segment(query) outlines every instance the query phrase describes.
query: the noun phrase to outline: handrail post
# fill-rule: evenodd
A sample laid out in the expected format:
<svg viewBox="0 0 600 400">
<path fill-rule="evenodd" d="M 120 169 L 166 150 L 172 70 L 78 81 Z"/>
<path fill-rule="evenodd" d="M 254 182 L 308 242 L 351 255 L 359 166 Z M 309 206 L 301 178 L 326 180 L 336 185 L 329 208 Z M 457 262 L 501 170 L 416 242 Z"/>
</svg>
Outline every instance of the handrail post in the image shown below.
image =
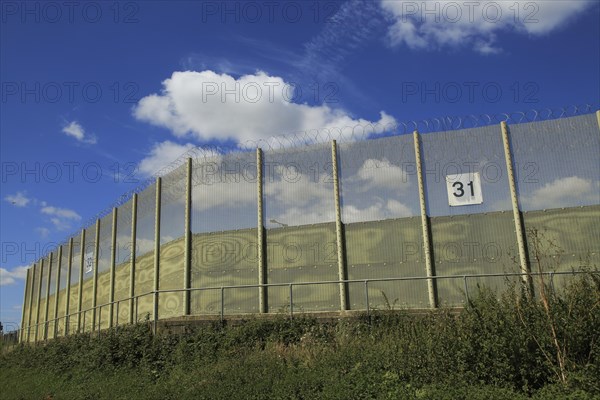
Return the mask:
<svg viewBox="0 0 600 400">
<path fill-rule="evenodd" d="M 221 299 L 220 302 L 220 318 L 222 324 L 224 320 L 224 287 L 221 287 L 220 290 Z"/>
<path fill-rule="evenodd" d="M 289 285 L 290 309 L 290 319 L 293 319 L 293 285 L 291 282 Z"/>
<path fill-rule="evenodd" d="M 368 280 L 365 280 L 364 282 L 365 294 L 365 300 L 366 306 L 367 316 L 370 316 L 370 309 L 368 287 Z"/>
</svg>

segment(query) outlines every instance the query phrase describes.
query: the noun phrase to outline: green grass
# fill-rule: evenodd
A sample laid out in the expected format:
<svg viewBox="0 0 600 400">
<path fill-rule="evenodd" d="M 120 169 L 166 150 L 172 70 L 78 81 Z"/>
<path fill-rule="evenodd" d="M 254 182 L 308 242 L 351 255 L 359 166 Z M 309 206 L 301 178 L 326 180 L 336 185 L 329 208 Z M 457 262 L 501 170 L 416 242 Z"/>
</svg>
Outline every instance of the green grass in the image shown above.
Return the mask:
<svg viewBox="0 0 600 400">
<path fill-rule="evenodd" d="M 20 346 L 0 358 L 0 399 L 396 399 L 600 399 L 600 278 L 588 275 L 575 281 L 558 294 L 549 296 L 550 313 L 546 313 L 542 303 L 512 290 L 500 295 L 482 289 L 462 313 L 454 314 L 444 310 L 418 315 L 402 312 L 381 312 L 370 317 L 346 318 L 326 323 L 306 317 L 289 320 L 282 316 L 271 319 L 251 319 L 236 326 L 206 325 L 185 334 L 152 335 L 148 326 L 143 324 L 93 338 L 83 335 L 54 340 L 43 346 Z M 558 348 L 566 354 L 564 371 L 557 361 Z"/>
</svg>

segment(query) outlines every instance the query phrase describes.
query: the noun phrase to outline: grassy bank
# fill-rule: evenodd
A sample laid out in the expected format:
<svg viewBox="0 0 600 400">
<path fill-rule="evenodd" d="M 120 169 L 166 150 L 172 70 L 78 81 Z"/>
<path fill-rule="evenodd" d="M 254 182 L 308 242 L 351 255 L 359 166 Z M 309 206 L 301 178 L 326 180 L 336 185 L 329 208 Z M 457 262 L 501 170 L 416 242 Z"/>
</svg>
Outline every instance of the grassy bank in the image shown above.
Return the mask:
<svg viewBox="0 0 600 400">
<path fill-rule="evenodd" d="M 95 338 L 82 335 L 51 341 L 45 346 L 20 346 L 0 359 L 0 399 L 316 399 L 468 399 L 585 399 L 600 398 L 600 278 L 588 275 L 574 281 L 561 292 L 531 299 L 512 290 L 500 295 L 482 289 L 462 313 L 454 314 L 443 310 L 421 315 L 398 312 L 380 312 L 370 317 L 346 318 L 326 324 L 309 318 L 253 320 L 235 326 L 207 325 L 185 334 L 152 335 L 147 325 L 142 324 Z"/>
</svg>

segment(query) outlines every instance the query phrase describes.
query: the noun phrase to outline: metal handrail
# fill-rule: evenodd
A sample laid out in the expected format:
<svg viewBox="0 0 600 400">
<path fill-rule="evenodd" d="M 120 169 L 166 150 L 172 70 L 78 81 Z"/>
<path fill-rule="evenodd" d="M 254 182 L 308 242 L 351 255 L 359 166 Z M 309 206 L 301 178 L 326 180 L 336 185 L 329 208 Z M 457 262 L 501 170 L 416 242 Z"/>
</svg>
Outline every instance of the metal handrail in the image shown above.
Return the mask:
<svg viewBox="0 0 600 400">
<path fill-rule="evenodd" d="M 197 288 L 163 289 L 144 293 L 87 308 L 83 310 L 58 317 L 19 329 L 24 331 L 32 328 L 39 329 L 40 325 L 46 328 L 43 340 L 47 340 L 47 326 L 62 319 L 66 320 L 65 326 L 69 325 L 69 318 L 83 314 L 83 321 L 77 332 L 82 328 L 81 332 L 85 333 L 85 314 L 94 310 L 100 310 L 104 307 L 117 304 L 117 317 L 115 325 L 108 328 L 118 327 L 118 312 L 120 303 L 134 300 L 135 306 L 135 321 L 139 323 L 138 312 L 139 298 L 152 295 L 159 295 L 163 293 L 175 293 L 220 290 L 220 318 L 222 322 L 225 316 L 224 307 L 224 290 L 278 287 L 289 287 L 289 314 L 292 319 L 294 311 L 293 298 L 293 286 L 300 286 L 363 283 L 365 290 L 365 311 L 370 314 L 368 287 L 369 283 L 380 282 L 436 280 L 451 279 L 463 279 L 465 292 L 465 301 L 470 302 L 468 283 L 469 278 L 535 276 L 550 276 L 550 288 L 554 289 L 554 275 L 569 275 L 600 274 L 600 271 L 550 271 L 548 272 L 509 273 L 468 274 L 454 275 L 423 276 L 356 279 L 296 282 L 213 286 Z M 158 318 L 154 309 L 154 331 L 156 332 Z M 100 311 L 98 321 L 98 334 L 100 334 L 101 316 Z M 96 330 L 96 324 L 92 322 L 92 332 Z M 64 331 L 68 336 L 68 330 Z"/>
</svg>

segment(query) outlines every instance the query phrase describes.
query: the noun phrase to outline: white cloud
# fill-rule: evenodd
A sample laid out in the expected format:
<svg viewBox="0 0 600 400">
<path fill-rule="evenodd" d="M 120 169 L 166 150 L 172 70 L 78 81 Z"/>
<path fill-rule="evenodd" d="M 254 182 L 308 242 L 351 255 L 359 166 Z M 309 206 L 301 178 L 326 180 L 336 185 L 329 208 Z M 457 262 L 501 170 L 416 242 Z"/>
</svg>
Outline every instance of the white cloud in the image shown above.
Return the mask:
<svg viewBox="0 0 600 400">
<path fill-rule="evenodd" d="M 415 215 L 409 207 L 398 201 L 393 199 L 384 199 L 376 197 L 372 199 L 372 203 L 369 207 L 361 208 L 358 206 L 350 204 L 344 205 L 343 210 L 343 219 L 344 223 L 353 223 L 367 221 L 374 221 L 392 218 L 396 218 L 409 217 Z"/>
<path fill-rule="evenodd" d="M 155 143 L 149 155 L 142 160 L 138 165 L 138 169 L 140 173 L 146 176 L 151 176 L 180 157 L 181 156 L 188 151 L 194 148 L 195 146 L 189 143 L 182 145 L 169 141 L 165 141 L 161 143 Z"/>
<path fill-rule="evenodd" d="M 516 32 L 524 35 L 539 36 L 547 34 L 564 26 L 595 3 L 591 0 L 540 0 L 536 1 L 526 0 L 482 0 L 474 2 L 459 2 L 451 0 L 427 0 L 423 1 L 381 0 L 381 6 L 394 21 L 388 31 L 388 38 L 392 46 L 405 45 L 412 49 L 430 49 L 435 48 L 468 46 L 483 54 L 492 54 L 500 52 L 501 48 L 496 45 L 497 35 L 504 32 Z"/>
<path fill-rule="evenodd" d="M 81 220 L 81 216 L 76 212 L 72 210 L 68 209 L 55 207 L 51 206 L 44 206 L 41 210 L 42 213 L 53 216 L 56 216 L 60 218 L 76 220 Z"/>
<path fill-rule="evenodd" d="M 0 286 L 10 285 L 16 283 L 16 280 L 25 280 L 29 266 L 19 266 L 14 268 L 10 271 L 4 268 L 0 268 Z"/>
<path fill-rule="evenodd" d="M 395 120 L 384 112 L 380 112 L 380 120 L 374 122 L 363 119 L 355 119 L 342 110 L 330 108 L 328 105 L 314 106 L 293 103 L 294 92 L 292 87 L 280 77 L 270 76 L 263 72 L 243 76 L 237 79 L 229 75 L 206 70 L 201 72 L 189 71 L 173 73 L 171 77 L 163 82 L 163 90 L 161 94 L 152 94 L 141 99 L 134 109 L 134 115 L 137 119 L 168 128 L 178 137 L 191 136 L 201 141 L 231 139 L 240 144 L 292 132 L 307 131 L 313 129 L 339 129 L 361 125 L 379 124 L 379 130 L 383 130 L 383 126 L 395 124 Z"/>
<path fill-rule="evenodd" d="M 92 135 L 86 133 L 84 127 L 76 121 L 72 121 L 62 129 L 62 132 L 69 136 L 70 136 L 83 143 L 91 144 L 95 144 L 97 141 L 96 137 Z"/>
<path fill-rule="evenodd" d="M 583 204 L 586 203 L 597 203 L 600 199 L 599 192 L 600 186 L 597 182 L 595 190 L 593 182 L 576 176 L 559 178 L 534 191 L 530 196 L 524 199 L 525 204 L 532 209 L 543 209 L 556 208 Z"/>
<path fill-rule="evenodd" d="M 50 230 L 47 228 L 43 227 L 34 228 L 36 229 L 34 230 L 39 234 L 41 238 L 46 238 L 49 236 Z"/>
<path fill-rule="evenodd" d="M 13 195 L 9 195 L 5 197 L 5 200 L 13 205 L 17 207 L 25 207 L 30 201 L 30 199 L 26 197 L 24 193 L 22 192 L 17 192 L 17 193 Z"/>
<path fill-rule="evenodd" d="M 41 213 L 51 216 L 50 221 L 53 224 L 54 228 L 60 231 L 71 229 L 72 227 L 71 223 L 77 221 L 81 221 L 81 216 L 76 212 L 72 210 L 68 209 L 55 207 L 47 205 L 48 204 L 42 201 L 43 207 L 40 209 Z M 47 231 L 40 231 L 46 228 L 39 228 L 38 232 L 43 235 Z"/>
<path fill-rule="evenodd" d="M 408 174 L 399 166 L 391 163 L 385 158 L 380 160 L 374 159 L 369 159 L 365 161 L 358 171 L 355 177 L 363 183 L 359 186 L 361 191 L 367 191 L 373 189 L 385 189 L 397 191 L 403 191 L 410 187 L 410 182 Z"/>
</svg>

